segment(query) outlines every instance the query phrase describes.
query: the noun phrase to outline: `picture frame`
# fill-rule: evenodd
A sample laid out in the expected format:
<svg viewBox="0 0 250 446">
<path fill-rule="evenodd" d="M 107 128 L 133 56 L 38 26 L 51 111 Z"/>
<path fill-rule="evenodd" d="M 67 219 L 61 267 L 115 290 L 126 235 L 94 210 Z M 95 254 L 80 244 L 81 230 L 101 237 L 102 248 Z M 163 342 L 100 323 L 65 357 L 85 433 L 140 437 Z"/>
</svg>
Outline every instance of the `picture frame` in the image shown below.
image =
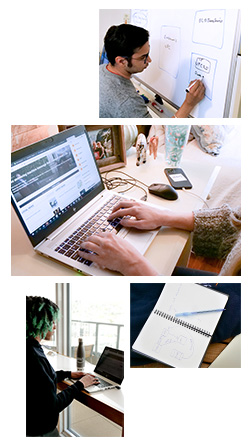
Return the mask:
<svg viewBox="0 0 250 446">
<path fill-rule="evenodd" d="M 86 129 L 88 133 L 95 156 L 97 163 L 101 173 L 120 168 L 126 166 L 126 153 L 124 133 L 124 127 L 120 125 L 85 125 Z"/>
</svg>

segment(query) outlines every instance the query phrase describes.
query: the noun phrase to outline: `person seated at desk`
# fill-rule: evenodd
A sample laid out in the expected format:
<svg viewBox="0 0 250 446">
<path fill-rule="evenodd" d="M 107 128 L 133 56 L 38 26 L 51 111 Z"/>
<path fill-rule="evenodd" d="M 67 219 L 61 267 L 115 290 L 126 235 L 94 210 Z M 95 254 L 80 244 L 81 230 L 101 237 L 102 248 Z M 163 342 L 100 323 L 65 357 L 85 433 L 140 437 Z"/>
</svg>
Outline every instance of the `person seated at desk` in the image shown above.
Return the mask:
<svg viewBox="0 0 250 446">
<path fill-rule="evenodd" d="M 56 427 L 58 421 L 59 413 L 68 406 L 79 393 L 84 388 L 99 382 L 94 376 L 80 372 L 61 371 L 55 372 L 45 355 L 40 344 L 42 339 L 51 340 L 55 329 L 55 322 L 58 317 L 59 309 L 57 305 L 48 299 L 41 297 L 37 297 L 27 296 L 26 301 L 26 403 L 26 435 L 29 437 L 58 437 L 60 436 Z M 57 394 L 57 383 L 66 378 L 78 379 L 78 381 L 64 390 Z"/>
<path fill-rule="evenodd" d="M 219 275 L 240 275 L 241 259 L 241 212 L 240 208 L 232 209 L 226 204 L 219 208 L 211 209 L 202 209 L 191 212 L 179 213 L 168 210 L 162 210 L 151 208 L 140 203 L 132 201 L 122 201 L 113 210 L 109 217 L 110 220 L 119 217 L 133 217 L 131 218 L 123 218 L 120 223 L 125 227 L 135 228 L 143 230 L 152 230 L 164 226 L 180 229 L 193 232 L 193 251 L 198 255 L 209 257 L 226 259 L 221 271 Z M 158 275 L 158 273 L 147 260 L 131 245 L 125 240 L 115 236 L 111 233 L 99 233 L 101 234 L 91 236 L 88 240 L 81 244 L 81 248 L 92 251 L 92 253 L 83 252 L 79 250 L 79 255 L 94 262 L 101 267 L 117 271 L 124 275 L 137 276 L 149 276 Z M 199 271 L 192 272 L 192 269 L 187 268 L 179 270 L 177 267 L 172 275 L 197 275 Z M 200 271 L 200 275 L 208 275 L 208 273 Z"/>
<path fill-rule="evenodd" d="M 104 41 L 104 45 L 109 63 L 100 65 L 99 70 L 99 117 L 104 118 L 108 117 L 113 118 L 152 118 L 143 99 L 137 92 L 131 80 L 132 75 L 143 71 L 147 68 L 151 61 L 149 54 L 150 50 L 148 31 L 143 28 L 127 24 L 120 24 L 122 25 L 110 27 L 105 36 Z M 187 117 L 195 106 L 203 99 L 205 90 L 203 83 L 199 79 L 195 83 L 192 80 L 189 85 L 194 84 L 188 93 L 182 105 L 173 117 L 180 118 Z"/>
</svg>

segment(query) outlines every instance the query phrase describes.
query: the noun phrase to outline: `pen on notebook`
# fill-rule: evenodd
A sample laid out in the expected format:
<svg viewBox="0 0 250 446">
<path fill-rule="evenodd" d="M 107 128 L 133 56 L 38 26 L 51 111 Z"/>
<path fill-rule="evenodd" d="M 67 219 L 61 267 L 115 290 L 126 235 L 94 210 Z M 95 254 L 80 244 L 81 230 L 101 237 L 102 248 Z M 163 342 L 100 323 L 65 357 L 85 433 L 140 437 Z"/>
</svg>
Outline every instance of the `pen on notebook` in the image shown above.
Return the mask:
<svg viewBox="0 0 250 446">
<path fill-rule="evenodd" d="M 205 310 L 199 311 L 187 312 L 177 313 L 176 312 L 175 317 L 188 316 L 198 314 L 204 313 L 217 312 L 221 312 L 226 310 L 224 309 L 213 309 L 209 310 Z"/>
</svg>

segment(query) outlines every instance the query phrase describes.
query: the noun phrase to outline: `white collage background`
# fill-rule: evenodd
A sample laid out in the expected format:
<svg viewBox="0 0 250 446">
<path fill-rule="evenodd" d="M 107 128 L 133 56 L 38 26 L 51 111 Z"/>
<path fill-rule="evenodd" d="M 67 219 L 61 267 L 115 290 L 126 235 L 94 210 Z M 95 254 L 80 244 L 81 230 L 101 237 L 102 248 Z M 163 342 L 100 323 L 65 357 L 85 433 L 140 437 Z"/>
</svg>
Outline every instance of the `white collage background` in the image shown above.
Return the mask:
<svg viewBox="0 0 250 446">
<path fill-rule="evenodd" d="M 103 300 L 106 293 L 112 293 L 125 302 L 125 320 L 127 337 L 125 353 L 125 438 L 116 440 L 128 444 L 133 441 L 164 441 L 176 445 L 195 445 L 200 443 L 236 445 L 240 443 L 247 433 L 248 411 L 246 406 L 250 396 L 249 322 L 248 271 L 249 232 L 247 222 L 249 218 L 248 204 L 249 178 L 249 81 L 248 76 L 249 56 L 248 43 L 250 39 L 250 17 L 248 3 L 241 1 L 207 2 L 192 1 L 188 3 L 181 1 L 176 4 L 157 1 L 152 4 L 147 0 L 123 4 L 112 1 L 87 3 L 82 0 L 9 1 L 1 6 L 1 102 L 3 114 L 1 128 L 3 132 L 1 151 L 5 156 L 2 165 L 1 186 L 3 202 L 1 215 L 2 253 L 1 339 L 2 351 L 1 384 L 4 391 L 2 429 L 5 442 L 9 438 L 35 442 L 25 438 L 25 285 L 31 281 L 47 280 L 53 282 L 61 281 L 63 278 L 11 277 L 10 266 L 10 203 L 8 189 L 9 180 L 10 124 L 98 124 L 98 65 L 99 9 L 114 9 L 118 7 L 159 8 L 240 8 L 242 12 L 242 118 L 237 120 L 210 119 L 208 124 L 240 125 L 242 134 L 242 174 L 243 232 L 242 277 L 220 277 L 221 282 L 242 282 L 242 369 L 215 369 L 210 371 L 187 369 L 129 369 L 129 282 L 177 282 L 176 278 L 107 278 L 77 277 L 73 280 L 81 280 L 86 293 L 91 290 L 105 290 Z M 129 124 L 127 119 L 118 121 L 110 119 L 105 124 Z M 95 444 L 100 440 L 96 438 L 85 438 L 84 443 Z M 102 438 L 104 446 L 115 441 L 110 438 Z M 133 120 L 134 124 L 149 124 L 143 120 Z M 206 120 L 199 119 L 199 124 L 207 124 Z M 159 120 L 153 120 L 151 124 L 159 124 Z M 183 282 L 192 280 L 184 277 Z M 64 282 L 68 281 L 65 275 Z"/>
</svg>

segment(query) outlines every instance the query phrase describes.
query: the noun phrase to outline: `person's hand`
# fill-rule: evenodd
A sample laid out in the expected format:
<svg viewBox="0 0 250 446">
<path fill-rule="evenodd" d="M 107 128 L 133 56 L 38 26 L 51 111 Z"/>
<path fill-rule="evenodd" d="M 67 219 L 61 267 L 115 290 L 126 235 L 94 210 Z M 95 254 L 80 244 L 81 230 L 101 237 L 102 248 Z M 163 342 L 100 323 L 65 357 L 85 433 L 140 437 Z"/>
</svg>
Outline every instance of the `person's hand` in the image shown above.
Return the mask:
<svg viewBox="0 0 250 446">
<path fill-rule="evenodd" d="M 112 220 L 119 217 L 123 217 L 119 223 L 125 227 L 136 228 L 142 230 L 153 230 L 163 226 L 173 227 L 190 231 L 192 231 L 194 226 L 194 219 L 193 212 L 174 212 L 168 209 L 160 209 L 145 205 L 139 202 L 131 201 L 122 201 L 113 208 L 112 212 L 107 219 Z M 130 217 L 132 218 L 125 218 Z"/>
<path fill-rule="evenodd" d="M 186 104 L 190 106 L 192 108 L 200 102 L 204 97 L 205 91 L 205 87 L 201 80 L 197 80 L 195 83 L 195 80 L 190 82 L 189 87 L 193 82 L 194 84 L 186 95 L 186 99 L 185 100 Z"/>
<path fill-rule="evenodd" d="M 71 372 L 71 378 L 74 379 L 79 379 L 85 375 L 83 372 Z"/>
<path fill-rule="evenodd" d="M 130 201 L 122 201 L 114 208 L 109 216 L 108 220 L 112 220 L 119 217 L 133 217 L 131 218 L 123 218 L 120 223 L 122 226 L 136 228 L 142 230 L 153 230 L 162 226 L 163 216 L 163 210 L 159 209 L 148 206 L 143 205 L 142 203 Z"/>
<path fill-rule="evenodd" d="M 204 98 L 205 92 L 205 87 L 203 83 L 199 80 L 195 81 L 195 80 L 190 82 L 189 86 L 189 88 L 193 82 L 194 84 L 190 89 L 188 93 L 187 91 L 186 97 L 183 103 L 179 109 L 175 114 L 173 117 L 179 118 L 183 118 L 188 117 L 194 107 Z"/>
<path fill-rule="evenodd" d="M 137 275 L 157 275 L 157 273 L 143 256 L 129 243 L 126 240 L 119 237 L 112 233 L 101 232 L 101 233 L 91 236 L 84 242 L 79 247 L 93 252 L 87 252 L 79 250 L 78 254 L 85 259 L 92 261 L 102 268 L 107 268 L 111 270 L 119 272 L 124 275 L 128 275 L 132 276 Z"/>
<path fill-rule="evenodd" d="M 94 375 L 88 374 L 84 374 L 84 375 L 80 380 L 80 382 L 82 382 L 84 386 L 84 388 L 88 387 L 88 386 L 100 384 L 99 383 L 98 377 L 97 379 Z"/>
</svg>

